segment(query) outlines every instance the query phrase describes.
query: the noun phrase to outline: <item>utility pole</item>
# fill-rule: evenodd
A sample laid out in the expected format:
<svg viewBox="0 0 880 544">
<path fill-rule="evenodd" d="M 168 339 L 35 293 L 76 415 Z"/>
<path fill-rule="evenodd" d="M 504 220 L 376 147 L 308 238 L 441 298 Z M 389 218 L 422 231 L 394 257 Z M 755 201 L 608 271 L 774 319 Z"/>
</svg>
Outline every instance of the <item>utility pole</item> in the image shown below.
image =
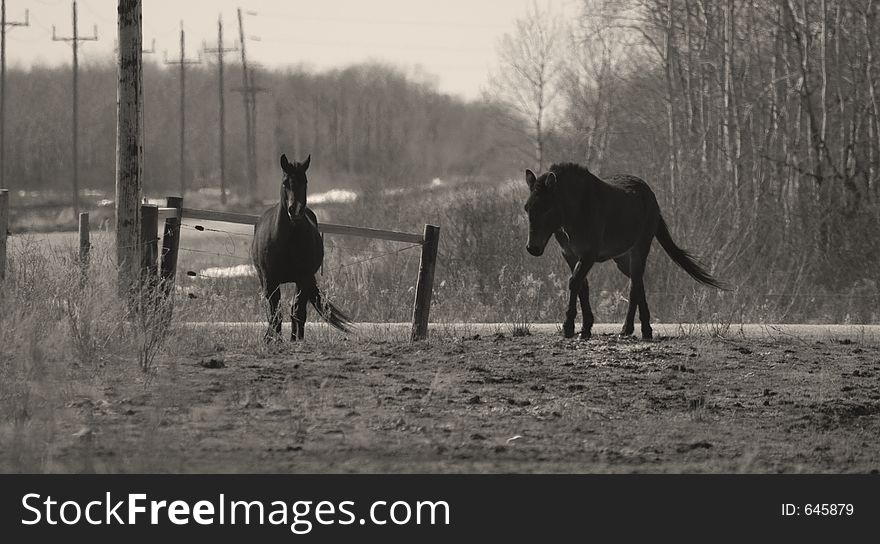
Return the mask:
<svg viewBox="0 0 880 544">
<path fill-rule="evenodd" d="M 256 76 L 253 68 L 249 68 L 246 73 L 246 84 L 233 90 L 242 94 L 244 98 L 246 116 L 246 120 L 248 125 L 246 148 L 247 154 L 248 179 L 249 186 L 248 191 L 252 199 L 256 197 L 257 185 L 257 158 L 256 145 L 257 123 L 257 95 L 262 92 L 266 92 L 270 90 L 265 87 L 260 87 L 256 85 Z"/>
<path fill-rule="evenodd" d="M 257 93 L 269 90 L 255 86 L 253 69 L 248 66 L 242 12 L 240 7 L 237 12 L 238 17 L 242 70 L 242 87 L 233 90 L 242 94 L 245 114 L 246 136 L 246 160 L 247 164 L 248 192 L 252 200 L 256 197 L 257 181 L 256 148 L 256 101 Z M 246 12 L 250 15 L 257 15 L 253 12 Z"/>
<path fill-rule="evenodd" d="M 125 299 L 131 300 L 139 275 L 140 253 L 140 209 L 142 190 L 144 149 L 142 136 L 143 124 L 142 19 L 142 0 L 118 0 L 118 37 L 117 68 L 118 72 L 117 101 L 116 192 L 116 238 L 119 294 Z"/>
<path fill-rule="evenodd" d="M 240 7 L 237 12 L 239 28 L 239 34 L 241 49 L 242 77 L 242 86 L 233 90 L 242 94 L 245 114 L 246 136 L 246 155 L 248 186 L 248 193 L 251 199 L 256 198 L 257 184 L 256 125 L 257 121 L 257 93 L 268 91 L 268 88 L 256 87 L 254 69 L 248 65 L 246 50 L 246 42 L 243 23 L 242 11 Z M 256 15 L 256 13 L 248 11 L 247 15 Z M 259 38 L 251 38 L 257 40 Z"/>
<path fill-rule="evenodd" d="M 72 37 L 57 37 L 55 26 L 52 27 L 52 37 L 53 41 L 71 42 L 73 54 L 73 89 L 72 93 L 73 99 L 72 121 L 73 169 L 73 191 L 74 217 L 78 220 L 80 208 L 79 203 L 78 155 L 78 50 L 80 41 L 98 41 L 97 28 L 95 24 L 93 35 L 88 37 L 81 37 L 78 33 L 77 2 L 74 0 L 72 4 L 73 23 L 72 27 L 73 31 Z"/>
<path fill-rule="evenodd" d="M 242 11 L 239 7 L 237 11 L 239 34 L 241 56 L 242 76 L 242 94 L 245 118 L 246 158 L 247 171 L 246 169 L 247 182 L 249 186 L 245 192 L 253 197 L 253 192 L 251 189 L 254 184 L 253 177 L 255 168 L 251 151 L 251 143 L 253 131 L 251 117 L 250 98 L 248 93 L 243 90 L 249 88 L 249 74 L 246 51 L 246 42 L 243 23 Z"/>
<path fill-rule="evenodd" d="M 5 155 L 5 114 L 7 93 L 6 92 L 6 36 L 7 28 L 20 27 L 25 27 L 29 26 L 29 11 L 25 9 L 25 20 L 22 22 L 12 21 L 8 21 L 6 17 L 6 0 L 0 0 L 0 39 L 0 188 L 6 188 L 5 179 L 6 162 Z"/>
<path fill-rule="evenodd" d="M 150 49 L 143 49 L 143 41 L 141 35 L 141 59 L 140 61 L 142 65 L 143 55 L 156 54 L 156 42 L 155 38 L 152 39 Z M 143 119 L 144 115 L 142 112 L 140 124 L 141 136 L 141 142 L 146 141 L 146 124 Z M 118 62 L 119 56 L 119 42 L 118 38 L 114 42 L 114 55 Z M 139 2 L 142 0 L 120 0 L 128 4 L 133 1 Z M 142 172 L 141 179 L 146 179 L 146 175 Z M 127 6 L 126 9 L 130 9 Z M 138 31 L 142 33 L 142 30 Z M 142 66 L 140 70 L 142 71 Z M 143 169 L 143 164 L 141 168 Z"/>
<path fill-rule="evenodd" d="M 151 49 L 142 49 L 142 54 L 151 54 L 155 53 L 155 47 L 156 41 L 154 37 L 151 43 Z M 119 51 L 118 46 L 118 39 L 114 41 L 114 54 L 118 56 Z"/>
<path fill-rule="evenodd" d="M 185 81 L 186 65 L 201 64 L 201 56 L 196 60 L 186 58 L 185 53 L 185 34 L 183 20 L 180 24 L 180 60 L 172 61 L 167 60 L 166 54 L 165 64 L 180 66 L 180 118 L 179 151 L 180 178 L 179 180 L 181 197 L 185 197 L 186 179 L 185 141 L 186 111 L 185 99 L 186 91 Z"/>
<path fill-rule="evenodd" d="M 226 192 L 225 159 L 226 148 L 225 141 L 225 104 L 224 81 L 224 57 L 225 53 L 238 51 L 238 47 L 224 48 L 222 14 L 218 18 L 218 39 L 216 48 L 210 48 L 204 47 L 205 53 L 216 53 L 218 58 L 219 102 L 219 149 L 220 171 L 221 197 L 221 204 L 226 204 Z"/>
</svg>

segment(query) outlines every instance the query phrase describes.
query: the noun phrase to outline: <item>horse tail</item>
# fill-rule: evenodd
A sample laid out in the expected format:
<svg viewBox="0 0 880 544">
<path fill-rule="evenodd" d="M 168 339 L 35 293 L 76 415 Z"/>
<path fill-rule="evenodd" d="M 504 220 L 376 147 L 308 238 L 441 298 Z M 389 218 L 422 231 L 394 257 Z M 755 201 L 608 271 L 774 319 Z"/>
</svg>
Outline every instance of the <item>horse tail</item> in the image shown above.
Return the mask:
<svg viewBox="0 0 880 544">
<path fill-rule="evenodd" d="M 315 286 L 312 297 L 310 301 L 320 316 L 329 324 L 340 331 L 347 332 L 351 332 L 354 327 L 353 321 L 340 309 L 325 299 L 324 295 L 319 288 Z"/>
<path fill-rule="evenodd" d="M 664 219 L 660 215 L 657 230 L 655 234 L 656 238 L 660 244 L 673 261 L 685 271 L 694 279 L 699 282 L 717 289 L 728 290 L 728 288 L 721 282 L 713 277 L 689 252 L 677 246 L 673 241 Z"/>
</svg>

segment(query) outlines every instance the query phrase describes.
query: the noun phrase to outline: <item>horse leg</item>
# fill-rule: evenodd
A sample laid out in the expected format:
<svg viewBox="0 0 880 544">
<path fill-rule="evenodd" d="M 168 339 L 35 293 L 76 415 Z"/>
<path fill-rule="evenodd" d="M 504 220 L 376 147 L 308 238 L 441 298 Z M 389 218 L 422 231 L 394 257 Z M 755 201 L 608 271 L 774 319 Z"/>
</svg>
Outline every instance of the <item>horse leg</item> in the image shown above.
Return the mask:
<svg viewBox="0 0 880 544">
<path fill-rule="evenodd" d="M 566 338 L 572 338 L 574 335 L 574 320 L 577 314 L 577 305 L 579 296 L 585 285 L 587 275 L 595 259 L 581 258 L 574 266 L 569 283 L 570 296 L 566 314 L 566 318 L 563 324 L 563 333 Z M 590 311 L 590 321 L 593 315 Z M 589 305 L 587 300 L 587 307 Z"/>
<path fill-rule="evenodd" d="M 632 334 L 635 329 L 636 308 L 639 302 L 633 298 L 632 289 L 632 281 L 630 281 L 629 305 L 626 310 L 626 319 L 623 323 L 623 328 L 620 332 L 620 336 L 628 336 Z M 621 272 L 628 278 L 632 278 L 632 274 L 630 264 L 632 261 L 632 256 L 628 253 L 614 259 L 614 263 Z"/>
<path fill-rule="evenodd" d="M 643 338 L 651 338 L 652 333 L 649 321 L 650 317 L 645 300 L 645 295 L 643 279 L 646 259 L 646 252 L 639 253 L 630 255 L 630 285 L 629 304 L 622 335 L 631 335 L 634 330 L 634 322 L 636 307 L 640 312 L 640 318 Z"/>
<path fill-rule="evenodd" d="M 583 340 L 589 340 L 591 336 L 591 331 L 594 319 L 589 300 L 589 287 L 588 280 L 585 278 L 583 286 L 579 292 L 579 296 L 583 321 L 583 326 L 579 336 Z"/>
<path fill-rule="evenodd" d="M 653 337 L 652 329 L 650 323 L 650 313 L 647 302 L 643 279 L 646 266 L 647 256 L 650 249 L 650 241 L 644 249 L 640 252 L 641 264 L 636 268 L 639 272 L 638 282 L 639 288 L 639 295 L 638 302 L 639 316 L 641 327 L 642 338 L 647 340 Z"/>
<path fill-rule="evenodd" d="M 297 295 L 296 302 L 298 305 L 296 308 L 296 318 L 297 334 L 298 340 L 304 339 L 304 330 L 307 317 L 307 310 L 308 304 L 314 300 L 317 294 L 318 289 L 314 277 L 310 279 L 297 284 Z"/>
<path fill-rule="evenodd" d="M 630 264 L 629 254 L 622 255 L 624 256 L 614 258 L 614 261 L 619 270 L 628 278 L 630 278 Z"/>
<path fill-rule="evenodd" d="M 297 283 L 294 297 L 291 309 L 291 320 L 292 324 L 291 331 L 291 341 L 302 340 L 304 337 L 304 327 L 307 315 L 307 309 L 308 299 L 307 294 L 299 282 Z"/>
<path fill-rule="evenodd" d="M 593 323 L 593 316 L 589 301 L 589 290 L 588 281 L 585 279 L 583 286 L 578 295 L 580 301 L 581 311 L 583 319 L 583 326 L 580 335 L 581 339 L 588 340 L 591 336 L 591 330 Z M 574 254 L 563 250 L 563 255 L 572 273 L 577 265 L 578 259 Z M 560 245 L 564 244 L 560 240 Z"/>
<path fill-rule="evenodd" d="M 269 327 L 265 335 L 265 341 L 278 341 L 281 337 L 282 318 L 279 310 L 280 298 L 281 294 L 279 285 L 270 285 L 266 287 L 264 294 L 269 303 L 268 314 Z"/>
</svg>

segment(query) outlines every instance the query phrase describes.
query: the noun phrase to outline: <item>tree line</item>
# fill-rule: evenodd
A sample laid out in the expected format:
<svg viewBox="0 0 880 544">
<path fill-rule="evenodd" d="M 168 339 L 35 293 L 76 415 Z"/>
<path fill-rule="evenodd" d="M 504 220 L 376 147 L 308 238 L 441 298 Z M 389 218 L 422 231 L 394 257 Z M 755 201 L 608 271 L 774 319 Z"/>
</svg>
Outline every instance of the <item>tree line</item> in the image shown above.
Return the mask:
<svg viewBox="0 0 880 544">
<path fill-rule="evenodd" d="M 468 102 L 442 94 L 427 80 L 383 65 L 362 65 L 320 73 L 298 68 L 259 71 L 257 84 L 270 90 L 259 98 L 257 145 L 264 196 L 275 196 L 278 154 L 301 158 L 313 154 L 313 190 L 345 185 L 373 195 L 380 189 L 424 184 L 434 177 L 490 182 L 521 177 L 524 167 L 546 169 L 552 162 L 579 161 L 599 176 L 625 172 L 643 177 L 654 189 L 676 240 L 703 257 L 718 276 L 737 287 L 724 306 L 754 319 L 810 319 L 877 321 L 880 213 L 880 117 L 878 0 L 582 0 L 578 15 L 568 18 L 536 4 L 498 44 L 498 64 L 484 98 Z M 69 189 L 69 68 L 35 68 L 9 70 L 7 177 L 12 187 Z M 455 200 L 469 212 L 443 231 L 464 233 L 450 252 L 479 239 L 472 256 L 456 255 L 456 270 L 470 270 L 478 286 L 504 262 L 539 279 L 555 267 L 529 260 L 515 235 L 507 245 L 511 222 L 522 220 L 520 199 L 477 192 Z M 113 188 L 116 67 L 98 63 L 84 66 L 81 81 L 81 178 L 85 187 Z M 149 63 L 145 69 L 147 192 L 161 196 L 177 187 L 177 72 Z M 200 64 L 188 72 L 188 161 L 191 187 L 218 186 L 216 69 Z M 227 82 L 227 180 L 232 191 L 245 186 L 243 110 L 231 69 Z M 653 254 L 648 290 L 676 305 L 685 280 Z M 598 271 L 595 293 L 612 293 L 619 282 L 615 272 Z"/>
<path fill-rule="evenodd" d="M 662 211 L 685 242 L 709 257 L 721 275 L 732 276 L 737 285 L 766 293 L 795 294 L 806 286 L 813 292 L 859 292 L 876 299 L 880 217 L 880 100 L 878 96 L 880 9 L 876 0 L 583 0 L 578 18 L 571 20 L 536 4 L 502 44 L 498 73 L 493 80 L 492 95 L 508 105 L 507 117 L 523 121 L 532 163 L 543 167 L 556 160 L 576 160 L 600 175 L 625 172 L 643 176 L 659 195 Z"/>
<path fill-rule="evenodd" d="M 485 179 L 509 175 L 515 164 L 505 143 L 519 137 L 497 121 L 497 107 L 486 101 L 471 102 L 438 92 L 430 81 L 383 64 L 364 64 L 320 73 L 297 67 L 257 71 L 257 84 L 268 91 L 258 96 L 256 145 L 262 191 L 273 196 L 280 153 L 301 159 L 312 154 L 317 187 L 377 188 L 422 185 L 434 178 Z M 52 189 L 67 193 L 70 189 L 72 111 L 70 67 L 34 67 L 8 70 L 7 151 L 7 179 L 11 189 Z M 116 66 L 108 60 L 80 66 L 80 177 L 83 188 L 112 191 L 115 175 Z M 179 69 L 147 61 L 144 68 L 145 120 L 145 185 L 147 193 L 161 195 L 176 189 L 179 169 Z M 186 68 L 186 177 L 189 188 L 219 187 L 219 102 L 216 66 L 205 64 Z M 233 192 L 247 192 L 244 107 L 237 89 L 241 82 L 231 65 L 225 78 L 227 182 Z"/>
</svg>

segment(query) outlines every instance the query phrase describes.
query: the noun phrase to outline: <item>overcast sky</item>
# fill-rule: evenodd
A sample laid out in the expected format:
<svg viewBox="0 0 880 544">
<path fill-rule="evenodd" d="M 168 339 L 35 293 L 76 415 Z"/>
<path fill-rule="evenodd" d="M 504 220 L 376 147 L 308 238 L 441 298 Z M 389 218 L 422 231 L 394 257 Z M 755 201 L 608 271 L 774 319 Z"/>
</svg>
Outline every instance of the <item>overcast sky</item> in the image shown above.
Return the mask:
<svg viewBox="0 0 880 544">
<path fill-rule="evenodd" d="M 232 46 L 238 39 L 237 7 L 242 7 L 248 58 L 266 67 L 303 64 L 319 70 L 370 60 L 382 61 L 405 67 L 409 71 L 429 74 L 442 91 L 470 98 L 478 97 L 486 82 L 489 69 L 494 66 L 498 39 L 513 28 L 515 19 L 524 15 L 530 0 L 144 0 L 144 40 L 146 48 L 156 40 L 156 59 L 161 61 L 166 50 L 169 58 L 178 58 L 180 21 L 184 20 L 188 56 L 196 58 L 205 40 L 210 48 L 216 46 L 218 14 L 223 16 L 225 46 Z M 70 44 L 52 41 L 52 26 L 56 25 L 58 37 L 69 37 L 72 32 L 72 2 L 68 0 L 7 0 L 7 18 L 11 21 L 22 20 L 25 8 L 30 10 L 30 27 L 12 29 L 7 36 L 7 62 L 11 65 L 53 64 L 70 63 L 71 57 Z M 81 43 L 80 58 L 84 63 L 112 56 L 116 32 L 116 0 L 78 0 L 80 36 L 91 36 L 96 24 L 99 41 Z M 568 13 L 577 12 L 577 0 L 542 0 L 540 5 L 553 4 L 555 9 Z M 238 52 L 226 58 L 238 62 Z"/>
</svg>

